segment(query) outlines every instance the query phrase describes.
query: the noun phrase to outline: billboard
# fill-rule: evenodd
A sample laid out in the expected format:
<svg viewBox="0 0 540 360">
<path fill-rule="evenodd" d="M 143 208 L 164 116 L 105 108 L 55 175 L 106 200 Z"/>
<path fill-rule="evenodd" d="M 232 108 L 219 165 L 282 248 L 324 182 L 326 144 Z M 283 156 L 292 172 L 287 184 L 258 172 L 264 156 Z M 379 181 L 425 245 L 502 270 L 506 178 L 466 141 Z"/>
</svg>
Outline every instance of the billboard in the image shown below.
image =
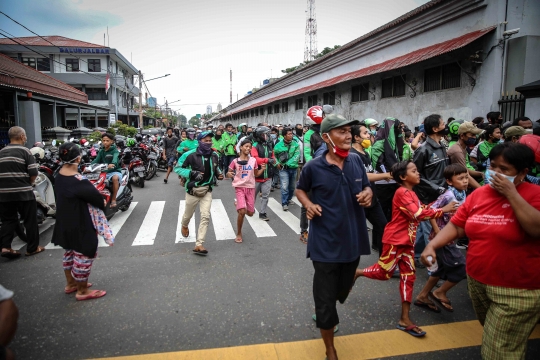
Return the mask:
<svg viewBox="0 0 540 360">
<path fill-rule="evenodd" d="M 150 107 L 155 107 L 157 102 L 156 98 L 154 97 L 149 97 L 147 100 L 147 105 Z"/>
</svg>

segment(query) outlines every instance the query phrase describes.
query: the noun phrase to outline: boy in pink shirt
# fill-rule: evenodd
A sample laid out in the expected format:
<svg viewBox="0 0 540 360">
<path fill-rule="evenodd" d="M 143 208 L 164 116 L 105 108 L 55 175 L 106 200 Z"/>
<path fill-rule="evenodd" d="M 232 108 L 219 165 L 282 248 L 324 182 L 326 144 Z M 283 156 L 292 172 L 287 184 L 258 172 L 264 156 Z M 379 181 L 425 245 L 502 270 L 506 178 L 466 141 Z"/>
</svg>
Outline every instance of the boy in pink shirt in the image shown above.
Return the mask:
<svg viewBox="0 0 540 360">
<path fill-rule="evenodd" d="M 233 178 L 232 185 L 235 189 L 236 195 L 236 208 L 238 213 L 237 226 L 237 235 L 235 241 L 237 243 L 242 243 L 242 228 L 245 215 L 251 216 L 254 214 L 255 194 L 255 177 L 260 175 L 265 170 L 266 164 L 261 164 L 258 170 L 256 158 L 249 156 L 251 152 L 252 144 L 249 139 L 245 139 L 240 143 L 240 147 L 239 157 L 233 160 L 229 166 L 229 171 L 226 177 Z"/>
</svg>

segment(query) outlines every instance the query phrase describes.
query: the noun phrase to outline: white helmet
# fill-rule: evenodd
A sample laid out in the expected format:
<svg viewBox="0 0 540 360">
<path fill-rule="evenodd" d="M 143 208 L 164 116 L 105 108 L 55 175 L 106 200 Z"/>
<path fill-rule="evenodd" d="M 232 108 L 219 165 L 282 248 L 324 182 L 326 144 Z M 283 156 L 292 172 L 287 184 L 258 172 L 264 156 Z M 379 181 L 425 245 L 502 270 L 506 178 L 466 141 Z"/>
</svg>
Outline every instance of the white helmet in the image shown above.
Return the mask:
<svg viewBox="0 0 540 360">
<path fill-rule="evenodd" d="M 43 159 L 45 155 L 45 153 L 43 149 L 39 147 L 34 147 L 30 149 L 31 154 L 35 157 L 39 159 Z"/>
</svg>

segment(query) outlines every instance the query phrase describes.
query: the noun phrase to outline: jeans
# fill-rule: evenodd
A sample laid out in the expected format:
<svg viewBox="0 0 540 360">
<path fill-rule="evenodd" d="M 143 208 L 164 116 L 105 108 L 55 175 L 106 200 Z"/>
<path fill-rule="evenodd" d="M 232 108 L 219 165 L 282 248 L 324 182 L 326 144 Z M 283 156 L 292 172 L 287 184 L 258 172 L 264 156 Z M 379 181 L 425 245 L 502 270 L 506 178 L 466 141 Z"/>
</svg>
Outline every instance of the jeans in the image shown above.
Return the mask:
<svg viewBox="0 0 540 360">
<path fill-rule="evenodd" d="M 0 239 L 2 248 L 10 249 L 12 243 L 14 232 L 20 228 L 18 215 L 20 214 L 21 220 L 23 220 L 26 232 L 27 252 L 31 253 L 37 250 L 39 243 L 39 233 L 37 221 L 37 203 L 35 199 L 33 200 L 4 202 L 0 203 L 0 218 L 2 222 L 0 233 Z"/>
<path fill-rule="evenodd" d="M 296 168 L 290 168 L 286 169 L 279 170 L 279 175 L 281 183 L 281 198 L 282 206 L 287 205 L 292 198 L 294 194 L 295 186 L 295 182 L 297 170 Z"/>
<path fill-rule="evenodd" d="M 266 214 L 266 210 L 268 202 L 268 198 L 270 193 L 271 187 L 271 183 L 272 183 L 271 179 L 266 179 L 266 181 L 264 182 L 256 182 L 255 193 L 255 203 L 256 205 L 256 200 L 259 193 L 260 192 L 262 193 L 261 204 L 259 212 L 261 214 Z"/>
<path fill-rule="evenodd" d="M 432 229 L 432 227 L 429 221 L 421 221 L 417 229 L 416 240 L 414 245 L 415 255 L 415 259 L 419 259 L 421 254 L 425 248 L 429 241 L 429 235 Z"/>
</svg>

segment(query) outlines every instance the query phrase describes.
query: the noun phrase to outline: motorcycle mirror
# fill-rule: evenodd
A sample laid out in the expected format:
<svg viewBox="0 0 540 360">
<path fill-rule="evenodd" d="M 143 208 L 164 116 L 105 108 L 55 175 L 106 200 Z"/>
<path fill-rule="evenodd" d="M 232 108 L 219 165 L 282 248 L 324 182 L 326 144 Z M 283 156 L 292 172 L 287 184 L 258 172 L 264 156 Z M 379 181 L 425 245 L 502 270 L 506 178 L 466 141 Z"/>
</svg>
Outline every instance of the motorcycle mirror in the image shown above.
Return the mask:
<svg viewBox="0 0 540 360">
<path fill-rule="evenodd" d="M 56 140 L 53 140 L 52 142 L 52 146 L 56 146 Z"/>
<path fill-rule="evenodd" d="M 73 137 L 69 139 L 69 142 L 73 142 L 74 138 L 75 137 Z"/>
<path fill-rule="evenodd" d="M 46 142 L 44 141 L 42 142 L 45 147 L 46 143 Z"/>
</svg>

